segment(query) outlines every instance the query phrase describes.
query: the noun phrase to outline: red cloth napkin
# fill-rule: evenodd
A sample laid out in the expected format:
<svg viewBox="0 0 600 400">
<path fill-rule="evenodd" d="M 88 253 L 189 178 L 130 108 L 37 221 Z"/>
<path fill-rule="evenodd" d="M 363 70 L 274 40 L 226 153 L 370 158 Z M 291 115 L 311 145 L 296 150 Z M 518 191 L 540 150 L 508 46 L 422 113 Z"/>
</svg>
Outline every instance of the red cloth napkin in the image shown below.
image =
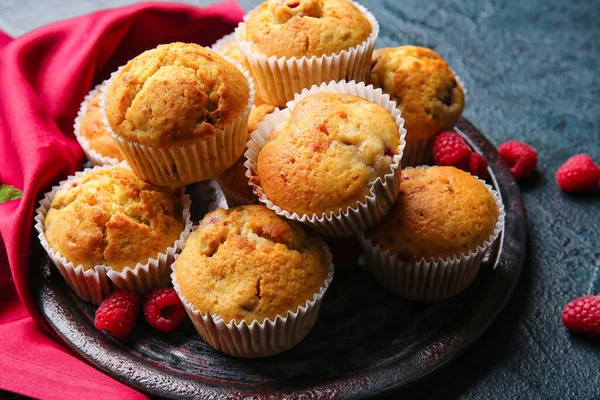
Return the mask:
<svg viewBox="0 0 600 400">
<path fill-rule="evenodd" d="M 22 198 L 0 203 L 0 388 L 37 398 L 50 399 L 84 398 L 105 399 L 133 398 L 141 399 L 145 396 L 121 384 L 78 359 L 64 347 L 47 336 L 39 329 L 44 323 L 30 296 L 28 282 L 30 241 L 36 198 L 53 184 L 81 168 L 83 155 L 73 135 L 72 125 L 81 101 L 94 84 L 108 77 L 111 72 L 134 56 L 161 43 L 180 41 L 209 45 L 234 29 L 244 12 L 234 0 L 213 6 L 204 8 L 175 4 L 144 3 L 122 8 L 106 10 L 46 26 L 14 40 L 0 30 L 0 184 L 12 186 L 22 192 Z"/>
</svg>

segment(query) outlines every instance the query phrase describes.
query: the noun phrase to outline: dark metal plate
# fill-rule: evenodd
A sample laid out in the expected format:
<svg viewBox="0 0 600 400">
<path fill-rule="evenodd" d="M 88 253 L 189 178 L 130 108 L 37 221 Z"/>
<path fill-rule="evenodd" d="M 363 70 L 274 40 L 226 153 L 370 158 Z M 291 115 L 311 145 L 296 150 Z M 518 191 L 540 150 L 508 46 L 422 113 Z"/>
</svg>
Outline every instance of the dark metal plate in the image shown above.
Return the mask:
<svg viewBox="0 0 600 400">
<path fill-rule="evenodd" d="M 405 301 L 380 288 L 369 275 L 356 268 L 346 268 L 338 271 L 322 305 L 318 321 L 305 340 L 288 352 L 264 359 L 237 359 L 217 352 L 201 340 L 190 323 L 186 323 L 170 334 L 161 334 L 140 322 L 128 340 L 121 342 L 93 328 L 94 306 L 77 298 L 67 286 L 54 267 L 50 267 L 44 252 L 34 236 L 32 248 L 32 293 L 39 308 L 52 328 L 75 351 L 91 364 L 122 382 L 148 394 L 172 398 L 316 398 L 359 398 L 391 391 L 414 381 L 432 372 L 455 357 L 480 336 L 506 304 L 520 276 L 526 243 L 526 216 L 518 185 L 490 142 L 469 122 L 462 120 L 457 127 L 474 148 L 485 156 L 491 168 L 490 182 L 501 192 L 506 209 L 505 230 L 493 247 L 476 280 L 466 291 L 446 301 L 431 304 Z M 348 240 L 348 251 L 358 243 Z"/>
</svg>

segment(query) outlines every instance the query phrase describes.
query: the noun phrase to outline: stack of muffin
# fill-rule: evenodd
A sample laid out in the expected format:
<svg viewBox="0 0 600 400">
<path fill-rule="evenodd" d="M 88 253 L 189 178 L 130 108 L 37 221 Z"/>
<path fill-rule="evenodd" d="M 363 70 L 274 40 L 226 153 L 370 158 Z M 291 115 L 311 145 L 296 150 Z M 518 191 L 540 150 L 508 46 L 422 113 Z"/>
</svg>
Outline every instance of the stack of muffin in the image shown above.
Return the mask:
<svg viewBox="0 0 600 400">
<path fill-rule="evenodd" d="M 379 28 L 374 16 L 363 7 L 349 0 L 267 0 L 246 16 L 235 32 L 214 44 L 212 50 L 194 44 L 172 43 L 144 52 L 127 63 L 85 98 L 75 124 L 75 134 L 94 167 L 75 174 L 44 196 L 36 217 L 40 240 L 62 275 L 80 297 L 98 304 L 114 288 L 126 287 L 141 293 L 172 283 L 200 335 L 213 347 L 233 356 L 262 357 L 285 351 L 301 341 L 312 328 L 334 273 L 331 255 L 320 237 L 359 237 L 369 269 L 382 286 L 403 297 L 415 300 L 440 300 L 460 292 L 472 282 L 486 252 L 503 228 L 504 213 L 499 194 L 481 180 L 452 167 L 427 167 L 435 134 L 454 127 L 464 107 L 463 86 L 443 59 L 432 50 L 410 46 L 373 51 Z M 193 230 L 184 186 L 216 177 L 231 208 L 209 212 Z"/>
</svg>

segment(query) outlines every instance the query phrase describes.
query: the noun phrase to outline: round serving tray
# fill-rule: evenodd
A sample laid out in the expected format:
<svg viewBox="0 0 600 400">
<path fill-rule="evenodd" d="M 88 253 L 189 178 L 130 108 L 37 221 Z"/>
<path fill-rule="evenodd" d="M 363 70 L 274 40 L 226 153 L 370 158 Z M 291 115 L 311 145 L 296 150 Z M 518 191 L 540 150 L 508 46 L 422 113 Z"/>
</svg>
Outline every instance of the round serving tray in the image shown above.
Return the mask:
<svg viewBox="0 0 600 400">
<path fill-rule="evenodd" d="M 68 346 L 91 364 L 120 381 L 147 394 L 171 398 L 361 398 L 394 390 L 425 376 L 454 358 L 480 336 L 506 304 L 520 276 L 525 251 L 526 233 L 526 216 L 518 185 L 490 142 L 469 121 L 461 120 L 457 127 L 474 149 L 484 155 L 491 167 L 490 183 L 500 191 L 506 208 L 505 230 L 495 243 L 475 282 L 464 292 L 448 300 L 434 303 L 421 303 L 402 300 L 378 286 L 372 278 L 360 268 L 347 267 L 337 271 L 334 280 L 323 302 L 317 323 L 305 340 L 291 350 L 279 355 L 262 359 L 242 359 L 230 357 L 214 350 L 202 340 L 188 321 L 173 332 L 167 334 L 159 333 L 140 322 L 127 340 L 121 342 L 93 327 L 95 307 L 75 296 L 48 260 L 36 237 L 32 239 L 32 270 L 31 289 L 36 303 L 50 326 Z M 208 201 L 197 210 L 199 217 L 209 206 Z M 352 239 L 348 239 L 348 251 L 358 244 Z"/>
</svg>

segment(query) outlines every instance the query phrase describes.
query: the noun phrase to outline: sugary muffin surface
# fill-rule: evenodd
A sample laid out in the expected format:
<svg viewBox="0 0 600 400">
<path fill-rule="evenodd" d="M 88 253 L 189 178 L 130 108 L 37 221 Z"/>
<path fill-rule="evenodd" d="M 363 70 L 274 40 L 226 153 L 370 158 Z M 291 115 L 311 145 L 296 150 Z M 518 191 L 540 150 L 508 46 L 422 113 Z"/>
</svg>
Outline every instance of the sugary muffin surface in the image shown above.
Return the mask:
<svg viewBox="0 0 600 400">
<path fill-rule="evenodd" d="M 369 37 L 373 29 L 370 22 L 356 6 L 350 0 L 267 0 L 249 14 L 246 23 L 246 33 L 245 40 L 254 44 L 256 50 L 269 56 L 286 57 L 307 57 L 329 55 L 340 52 L 359 45 Z"/>
<path fill-rule="evenodd" d="M 392 115 L 383 107 L 362 98 L 348 94 L 318 93 L 305 98 L 296 105 L 289 120 L 275 127 L 270 134 L 258 157 L 257 170 L 258 178 L 264 192 L 270 200 L 283 209 L 300 214 L 311 214 L 336 213 L 365 199 L 370 191 L 370 185 L 378 178 L 390 173 L 394 155 L 399 152 L 400 138 L 398 128 Z"/>
<path fill-rule="evenodd" d="M 219 315 L 227 322 L 234 320 L 251 322 L 255 320 L 262 322 L 266 318 L 274 320 L 277 315 L 285 316 L 288 311 L 295 312 L 298 306 L 303 305 L 317 293 L 327 277 L 329 261 L 318 238 L 304 230 L 301 226 L 281 218 L 262 205 L 250 205 L 227 210 L 219 209 L 206 215 L 197 230 L 190 235 L 183 250 L 176 263 L 176 275 L 183 294 L 198 311 Z"/>
<path fill-rule="evenodd" d="M 107 131 L 102 121 L 99 102 L 100 102 L 101 93 L 100 92 L 88 102 L 86 111 L 81 123 L 81 135 L 88 140 L 90 147 L 103 156 L 114 158 L 122 162 L 124 159 L 117 145 L 114 140 Z"/>
<path fill-rule="evenodd" d="M 173 244 L 179 237 L 184 228 L 180 198 L 174 190 L 155 186 L 141 180 L 131 171 L 121 166 L 107 169 L 95 171 L 85 176 L 69 181 L 57 192 L 45 219 L 45 234 L 50 247 L 75 265 L 82 265 L 86 270 L 98 265 L 107 265 L 118 271 L 122 271 L 126 266 L 133 267 L 139 262 L 146 263 L 149 258 L 154 258 Z"/>
<path fill-rule="evenodd" d="M 245 176 L 246 172 L 246 168 L 243 163 L 247 160 L 243 154 L 236 162 L 235 164 L 219 176 L 219 183 L 225 186 L 227 190 L 229 190 L 240 196 L 250 199 L 256 197 L 248 183 L 248 178 Z M 262 121 L 264 117 L 274 111 L 275 106 L 267 104 L 261 104 L 263 105 L 253 107 L 250 113 L 248 124 L 248 137 L 250 140 L 250 134 L 257 129 L 258 123 Z"/>
<path fill-rule="evenodd" d="M 403 171 L 403 177 L 398 198 L 388 215 L 378 224 L 365 233 L 374 245 L 379 245 L 382 251 L 388 250 L 406 260 L 417 260 L 423 257 L 434 258 L 465 254 L 483 244 L 493 233 L 498 217 L 499 211 L 492 195 L 482 183 L 470 174 L 452 167 L 432 167 L 424 170 L 416 169 L 407 169 Z"/>
<path fill-rule="evenodd" d="M 136 57 L 125 65 L 108 89 L 107 104 L 107 119 L 114 132 L 122 138 L 149 146 L 160 147 L 186 144 L 209 135 L 215 135 L 217 130 L 233 122 L 244 110 L 247 105 L 249 94 L 248 82 L 240 70 L 215 52 L 195 44 L 170 43 L 145 52 Z"/>
<path fill-rule="evenodd" d="M 465 102 L 464 93 L 454 74 L 446 62 L 436 53 L 430 49 L 413 46 L 403 46 L 399 47 L 374 50 L 371 71 L 371 83 L 376 87 L 382 88 L 386 92 L 396 101 L 404 119 L 407 132 L 407 141 L 416 140 L 425 140 L 444 130 L 453 128 L 461 115 Z"/>
</svg>

